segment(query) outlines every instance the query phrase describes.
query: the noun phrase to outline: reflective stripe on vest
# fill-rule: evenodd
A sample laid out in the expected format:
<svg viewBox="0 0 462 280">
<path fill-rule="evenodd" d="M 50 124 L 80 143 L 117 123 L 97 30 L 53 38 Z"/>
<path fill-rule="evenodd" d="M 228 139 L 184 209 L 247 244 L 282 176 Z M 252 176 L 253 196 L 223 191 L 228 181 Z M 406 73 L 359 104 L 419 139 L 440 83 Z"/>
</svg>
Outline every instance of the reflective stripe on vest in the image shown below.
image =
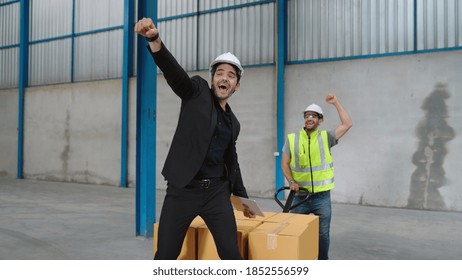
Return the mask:
<svg viewBox="0 0 462 280">
<path fill-rule="evenodd" d="M 334 174 L 333 161 L 328 144 L 328 140 L 327 131 L 316 131 L 311 134 L 312 139 L 309 139 L 304 129 L 302 129 L 298 134 L 294 133 L 288 135 L 288 139 L 290 147 L 291 159 L 290 164 L 293 178 L 298 183 L 300 187 L 304 188 L 311 192 L 313 186 L 315 193 L 329 190 L 334 187 Z M 313 174 L 313 185 L 311 182 L 311 171 Z M 308 153 L 308 149 L 310 149 L 310 153 Z"/>
</svg>

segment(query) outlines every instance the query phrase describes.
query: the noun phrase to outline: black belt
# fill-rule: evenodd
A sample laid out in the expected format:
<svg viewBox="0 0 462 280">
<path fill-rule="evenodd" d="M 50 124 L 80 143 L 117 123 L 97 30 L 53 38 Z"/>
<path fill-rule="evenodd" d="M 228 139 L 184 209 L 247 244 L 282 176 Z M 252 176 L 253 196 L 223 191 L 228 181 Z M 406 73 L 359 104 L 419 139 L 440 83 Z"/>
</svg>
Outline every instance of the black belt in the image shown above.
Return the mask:
<svg viewBox="0 0 462 280">
<path fill-rule="evenodd" d="M 193 187 L 202 188 L 206 189 L 210 187 L 212 187 L 218 183 L 225 181 L 223 177 L 219 177 L 217 178 L 209 178 L 197 179 L 193 179 L 188 185 L 188 186 Z"/>
</svg>

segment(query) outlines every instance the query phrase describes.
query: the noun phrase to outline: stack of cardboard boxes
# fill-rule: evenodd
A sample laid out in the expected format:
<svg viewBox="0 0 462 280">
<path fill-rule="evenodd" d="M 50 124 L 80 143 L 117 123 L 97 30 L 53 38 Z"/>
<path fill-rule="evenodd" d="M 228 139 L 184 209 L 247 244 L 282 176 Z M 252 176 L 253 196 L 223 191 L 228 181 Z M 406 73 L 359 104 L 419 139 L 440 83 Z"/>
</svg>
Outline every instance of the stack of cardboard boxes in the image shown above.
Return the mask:
<svg viewBox="0 0 462 280">
<path fill-rule="evenodd" d="M 235 211 L 236 222 L 237 226 L 238 245 L 242 258 L 246 260 L 288 260 L 292 259 L 305 260 L 313 260 L 318 258 L 318 245 L 319 217 L 312 215 L 306 215 L 287 213 L 282 213 L 264 212 L 264 217 L 258 216 L 252 219 L 245 217 L 241 211 Z M 219 258 L 213 238 L 204 221 L 198 216 L 191 224 L 185 237 L 183 244 L 182 250 L 178 259 L 187 260 L 219 260 Z M 158 224 L 154 224 L 154 253 L 157 248 L 157 230 Z"/>
</svg>

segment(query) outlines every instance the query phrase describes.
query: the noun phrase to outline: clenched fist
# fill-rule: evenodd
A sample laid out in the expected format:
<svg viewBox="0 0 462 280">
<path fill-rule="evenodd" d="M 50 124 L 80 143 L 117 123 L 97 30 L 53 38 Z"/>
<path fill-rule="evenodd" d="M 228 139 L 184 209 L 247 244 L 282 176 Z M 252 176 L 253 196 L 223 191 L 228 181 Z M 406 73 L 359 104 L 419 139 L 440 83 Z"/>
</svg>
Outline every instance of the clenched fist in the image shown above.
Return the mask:
<svg viewBox="0 0 462 280">
<path fill-rule="evenodd" d="M 135 24 L 135 32 L 147 38 L 151 38 L 155 37 L 158 33 L 158 31 L 153 22 L 150 18 L 144 18 L 140 20 Z"/>
<path fill-rule="evenodd" d="M 152 52 L 156 52 L 160 50 L 161 48 L 161 41 L 159 38 L 159 32 L 153 22 L 150 18 L 142 18 L 142 19 L 138 21 L 135 25 L 135 32 L 145 37 L 149 42 L 149 46 Z"/>
<path fill-rule="evenodd" d="M 334 104 L 337 100 L 337 98 L 335 94 L 331 93 L 327 95 L 326 98 L 326 102 L 330 104 Z"/>
</svg>

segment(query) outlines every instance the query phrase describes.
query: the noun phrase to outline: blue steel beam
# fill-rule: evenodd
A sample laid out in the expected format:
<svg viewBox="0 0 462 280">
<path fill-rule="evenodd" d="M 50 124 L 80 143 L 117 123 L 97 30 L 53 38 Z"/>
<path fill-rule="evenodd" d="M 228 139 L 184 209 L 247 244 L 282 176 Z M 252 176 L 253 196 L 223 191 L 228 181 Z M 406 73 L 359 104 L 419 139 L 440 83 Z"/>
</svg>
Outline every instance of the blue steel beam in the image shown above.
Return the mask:
<svg viewBox="0 0 462 280">
<path fill-rule="evenodd" d="M 281 168 L 282 149 L 284 142 L 284 108 L 285 104 L 284 101 L 285 97 L 284 90 L 284 82 L 286 58 L 286 46 L 287 38 L 286 34 L 287 20 L 287 5 L 286 0 L 278 0 L 277 3 L 277 58 L 276 66 L 277 70 L 277 118 L 276 122 L 277 124 L 277 152 L 275 158 L 275 178 L 276 190 L 282 187 L 284 183 L 284 179 Z M 284 192 L 280 192 L 277 198 L 282 199 Z"/>
<path fill-rule="evenodd" d="M 416 52 L 418 47 L 417 38 L 418 40 L 417 33 L 417 22 L 418 24 L 417 17 L 417 0 L 414 0 L 413 19 L 413 41 L 414 39 L 413 46 L 413 51 Z"/>
<path fill-rule="evenodd" d="M 29 0 L 20 0 L 20 32 L 19 55 L 19 72 L 18 95 L 18 124 L 17 157 L 17 178 L 22 180 L 23 176 L 23 164 L 24 122 L 24 98 L 25 90 L 28 85 L 28 68 L 29 48 L 28 44 L 29 40 L 29 9 L 30 5 Z"/>
<path fill-rule="evenodd" d="M 137 116 L 136 159 L 136 235 L 141 235 L 147 237 L 153 237 L 153 225 L 155 221 L 156 183 L 156 122 L 157 68 L 146 47 L 148 42 L 141 36 L 137 36 Z M 138 12 L 139 18 L 147 17 L 153 19 L 154 23 L 157 23 L 157 1 L 143 0 L 139 0 L 138 5 Z"/>
<path fill-rule="evenodd" d="M 121 135 L 121 151 L 120 174 L 120 187 L 127 187 L 127 149 L 128 143 L 127 138 L 128 132 L 128 114 L 129 92 L 129 80 L 132 75 L 133 59 L 133 38 L 134 30 L 133 32 L 134 12 L 134 0 L 124 0 L 124 21 L 123 44 L 123 55 L 122 78 L 122 104 Z"/>
<path fill-rule="evenodd" d="M 76 8 L 76 0 L 73 0 L 72 3 L 72 16 L 71 35 L 71 58 L 70 77 L 71 83 L 74 83 L 74 75 L 75 57 L 74 53 L 75 51 L 75 35 L 74 37 L 75 32 L 75 28 Z"/>
</svg>

